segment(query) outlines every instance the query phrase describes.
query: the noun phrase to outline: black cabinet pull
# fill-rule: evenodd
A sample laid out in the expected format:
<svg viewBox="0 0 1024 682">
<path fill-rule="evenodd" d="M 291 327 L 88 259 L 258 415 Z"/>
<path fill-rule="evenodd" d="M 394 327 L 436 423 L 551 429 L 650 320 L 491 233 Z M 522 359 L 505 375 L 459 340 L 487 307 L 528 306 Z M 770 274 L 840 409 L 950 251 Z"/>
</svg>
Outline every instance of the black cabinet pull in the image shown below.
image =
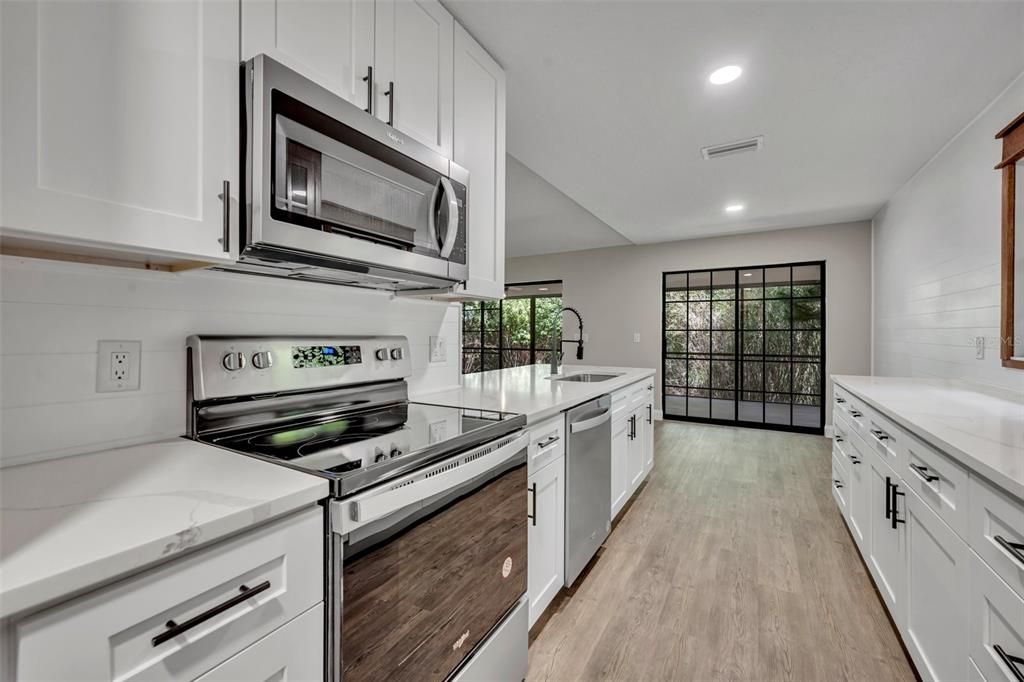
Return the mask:
<svg viewBox="0 0 1024 682">
<path fill-rule="evenodd" d="M 854 464 L 858 464 L 862 461 L 853 455 L 848 455 L 849 460 Z"/>
<path fill-rule="evenodd" d="M 926 482 L 930 482 L 939 480 L 939 477 L 928 473 L 929 470 L 927 466 L 911 463 L 909 466 L 920 478 Z"/>
<path fill-rule="evenodd" d="M 555 435 L 551 436 L 543 442 L 537 445 L 539 449 L 544 449 L 552 445 L 560 440 L 560 436 Z"/>
<path fill-rule="evenodd" d="M 372 115 L 373 111 L 373 65 L 367 67 L 367 75 L 362 78 L 363 81 L 367 83 L 367 105 L 364 111 Z"/>
<path fill-rule="evenodd" d="M 905 493 L 898 491 L 898 484 L 892 484 L 892 505 L 891 526 L 893 530 L 897 529 L 898 524 L 905 523 L 905 519 L 900 519 L 898 516 L 898 503 L 897 498 L 905 496 Z"/>
<path fill-rule="evenodd" d="M 843 488 L 843 487 L 842 483 L 838 480 L 834 479 L 834 484 L 837 489 L 839 489 Z"/>
<path fill-rule="evenodd" d="M 881 441 L 889 439 L 889 436 L 883 431 L 879 429 L 871 429 L 870 432 L 877 440 Z"/>
<path fill-rule="evenodd" d="M 892 499 L 891 492 L 893 487 L 891 482 L 891 478 L 887 476 L 885 480 L 886 485 L 885 518 L 890 520 L 892 513 Z"/>
<path fill-rule="evenodd" d="M 217 196 L 222 200 L 222 237 L 219 241 L 224 251 L 229 253 L 230 249 L 230 180 L 222 180 L 222 193 Z"/>
<path fill-rule="evenodd" d="M 836 435 L 834 438 L 835 442 L 839 443 L 843 443 L 844 442 L 844 438 L 840 435 Z"/>
<path fill-rule="evenodd" d="M 383 94 L 389 98 L 388 111 L 388 119 L 387 123 L 390 127 L 394 125 L 394 114 L 395 92 L 395 85 L 393 81 L 389 81 L 389 89 Z"/>
<path fill-rule="evenodd" d="M 165 625 L 168 629 L 152 638 L 152 645 L 155 647 L 179 635 L 225 611 L 270 588 L 271 584 L 269 579 L 251 588 L 243 584 L 239 587 L 240 593 L 213 607 L 179 624 L 172 620 L 167 621 Z"/>
<path fill-rule="evenodd" d="M 647 407 L 648 412 L 647 423 L 652 425 L 653 421 L 653 406 L 649 403 Z"/>
<path fill-rule="evenodd" d="M 537 497 L 537 484 L 535 483 L 530 485 L 528 490 L 532 493 L 531 498 L 531 512 L 527 516 L 531 521 L 531 526 L 536 526 L 537 522 L 536 516 L 537 502 L 536 495 Z"/>
<path fill-rule="evenodd" d="M 840 397 L 836 397 L 835 400 L 836 403 L 842 404 L 846 402 L 846 401 L 844 398 Z"/>
<path fill-rule="evenodd" d="M 997 644 L 992 647 L 1004 664 L 1010 671 L 1018 682 L 1024 682 L 1024 675 L 1017 666 L 1024 663 L 1024 658 L 1006 653 L 1000 645 Z"/>
<path fill-rule="evenodd" d="M 996 535 L 993 539 L 1005 550 L 1010 553 L 1013 558 L 1020 564 L 1024 565 L 1024 544 L 1012 542 L 1008 541 L 1000 535 Z"/>
<path fill-rule="evenodd" d="M 864 415 L 860 412 L 856 410 L 851 410 L 850 413 L 854 418 L 859 418 L 863 416 Z"/>
</svg>

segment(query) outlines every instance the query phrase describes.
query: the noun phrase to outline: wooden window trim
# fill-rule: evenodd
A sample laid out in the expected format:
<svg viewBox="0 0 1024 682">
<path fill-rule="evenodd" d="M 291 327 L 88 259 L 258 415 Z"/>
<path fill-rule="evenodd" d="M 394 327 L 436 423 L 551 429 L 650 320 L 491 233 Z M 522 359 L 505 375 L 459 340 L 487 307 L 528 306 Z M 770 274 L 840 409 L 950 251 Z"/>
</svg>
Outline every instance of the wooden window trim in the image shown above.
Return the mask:
<svg viewBox="0 0 1024 682">
<path fill-rule="evenodd" d="M 1019 356 L 1024 355 L 1024 348 L 1014 349 L 1014 295 L 1015 223 L 1017 198 L 1015 194 L 1017 161 L 1024 158 L 1024 111 L 994 136 L 1002 141 L 1002 158 L 995 168 L 1001 170 L 1002 176 L 1001 289 L 1000 353 L 1003 367 L 1019 369 L 1024 369 L 1024 360 Z"/>
</svg>

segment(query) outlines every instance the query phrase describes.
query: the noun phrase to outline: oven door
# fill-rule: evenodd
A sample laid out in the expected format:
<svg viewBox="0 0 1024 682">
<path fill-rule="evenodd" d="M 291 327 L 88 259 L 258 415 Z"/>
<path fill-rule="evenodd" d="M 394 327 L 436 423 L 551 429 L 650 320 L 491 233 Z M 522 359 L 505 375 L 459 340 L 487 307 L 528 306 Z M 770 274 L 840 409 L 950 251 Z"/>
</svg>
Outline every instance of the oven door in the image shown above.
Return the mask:
<svg viewBox="0 0 1024 682">
<path fill-rule="evenodd" d="M 293 250 L 455 279 L 465 279 L 468 172 L 348 102 L 261 54 L 249 63 L 252 82 L 247 173 L 252 173 L 252 219 L 248 221 L 248 246 L 265 249 Z"/>
<path fill-rule="evenodd" d="M 332 571 L 335 590 L 342 581 L 341 657 L 328 668 L 342 671 L 343 682 L 444 680 L 460 667 L 522 598 L 527 588 L 527 435 L 520 433 L 483 447 L 468 451 L 345 500 L 331 502 L 332 527 L 342 538 L 343 563 Z"/>
</svg>

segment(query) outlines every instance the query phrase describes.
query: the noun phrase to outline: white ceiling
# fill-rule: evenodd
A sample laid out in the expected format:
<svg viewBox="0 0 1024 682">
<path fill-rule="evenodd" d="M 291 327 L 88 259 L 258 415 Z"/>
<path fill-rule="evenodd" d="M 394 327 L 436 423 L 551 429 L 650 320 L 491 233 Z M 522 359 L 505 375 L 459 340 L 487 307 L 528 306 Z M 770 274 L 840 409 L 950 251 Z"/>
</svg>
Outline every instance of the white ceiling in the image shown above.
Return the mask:
<svg viewBox="0 0 1024 682">
<path fill-rule="evenodd" d="M 1024 2 L 713 2 L 446 0 L 446 5 L 508 71 L 508 152 L 633 243 L 653 242 L 788 226 L 833 223 L 870 218 L 901 185 L 1024 69 Z M 544 226 L 515 188 L 528 183 L 510 163 L 508 240 L 510 256 L 591 247 L 610 237 L 590 223 L 570 225 L 553 212 Z M 755 135 L 765 135 L 764 151 L 706 162 L 701 158 L 699 147 Z M 743 76 L 731 85 L 711 86 L 706 78 L 713 69 L 732 62 L 745 68 Z M 747 205 L 741 215 L 725 214 L 722 207 L 735 200 Z"/>
<path fill-rule="evenodd" d="M 506 159 L 506 257 L 525 256 L 629 244 L 628 240 L 510 155 Z"/>
</svg>

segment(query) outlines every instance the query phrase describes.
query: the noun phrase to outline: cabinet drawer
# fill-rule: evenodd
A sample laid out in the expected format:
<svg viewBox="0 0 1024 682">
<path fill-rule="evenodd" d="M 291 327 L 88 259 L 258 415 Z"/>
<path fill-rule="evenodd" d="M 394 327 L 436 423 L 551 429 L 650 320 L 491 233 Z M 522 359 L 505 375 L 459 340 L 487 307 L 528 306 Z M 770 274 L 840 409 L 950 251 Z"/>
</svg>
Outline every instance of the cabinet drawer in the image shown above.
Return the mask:
<svg viewBox="0 0 1024 682">
<path fill-rule="evenodd" d="M 972 554 L 969 600 L 969 654 L 983 677 L 990 682 L 1003 681 L 1013 682 L 1020 677 L 1014 674 L 1014 667 L 1020 675 L 1024 675 L 1024 664 L 1014 661 L 1024 659 L 1024 603 L 976 554 Z"/>
<path fill-rule="evenodd" d="M 864 456 L 857 445 L 858 437 L 851 432 L 846 424 L 841 419 L 834 422 L 835 433 L 833 437 L 833 455 L 838 457 L 844 469 L 847 470 L 852 466 L 859 463 L 863 460 Z"/>
<path fill-rule="evenodd" d="M 196 682 L 232 682 L 240 680 L 285 680 L 297 682 L 311 682 L 323 679 L 324 667 L 324 656 L 323 652 L 325 623 L 322 603 L 314 607 L 200 677 Z"/>
<path fill-rule="evenodd" d="M 878 454 L 894 472 L 902 472 L 904 463 L 906 459 L 905 454 L 907 436 L 904 431 L 893 422 L 873 409 L 865 406 L 858 410 L 862 416 L 852 418 L 855 424 L 854 429 L 867 447 Z"/>
<path fill-rule="evenodd" d="M 77 680 L 194 679 L 323 600 L 323 512 L 315 507 L 262 527 L 25 619 L 17 625 L 18 680 Z M 201 620 L 176 636 L 163 640 L 170 620 L 178 625 Z M 253 596 L 239 600 L 243 584 Z"/>
<path fill-rule="evenodd" d="M 972 549 L 1019 595 L 1024 596 L 1024 506 L 1005 492 L 976 475 L 971 475 L 969 481 L 969 506 L 967 540 Z"/>
<path fill-rule="evenodd" d="M 846 487 L 847 475 L 845 470 L 838 457 L 833 454 L 832 463 L 832 477 L 831 484 L 833 495 L 844 517 L 846 517 L 848 510 L 847 496 L 848 492 Z"/>
<path fill-rule="evenodd" d="M 904 466 L 901 475 L 906 485 L 912 490 L 962 538 L 966 540 L 968 520 L 968 472 L 963 466 L 911 435 L 904 433 Z"/>
<path fill-rule="evenodd" d="M 565 419 L 563 414 L 529 428 L 530 436 L 528 474 L 531 475 L 565 453 Z"/>
</svg>

